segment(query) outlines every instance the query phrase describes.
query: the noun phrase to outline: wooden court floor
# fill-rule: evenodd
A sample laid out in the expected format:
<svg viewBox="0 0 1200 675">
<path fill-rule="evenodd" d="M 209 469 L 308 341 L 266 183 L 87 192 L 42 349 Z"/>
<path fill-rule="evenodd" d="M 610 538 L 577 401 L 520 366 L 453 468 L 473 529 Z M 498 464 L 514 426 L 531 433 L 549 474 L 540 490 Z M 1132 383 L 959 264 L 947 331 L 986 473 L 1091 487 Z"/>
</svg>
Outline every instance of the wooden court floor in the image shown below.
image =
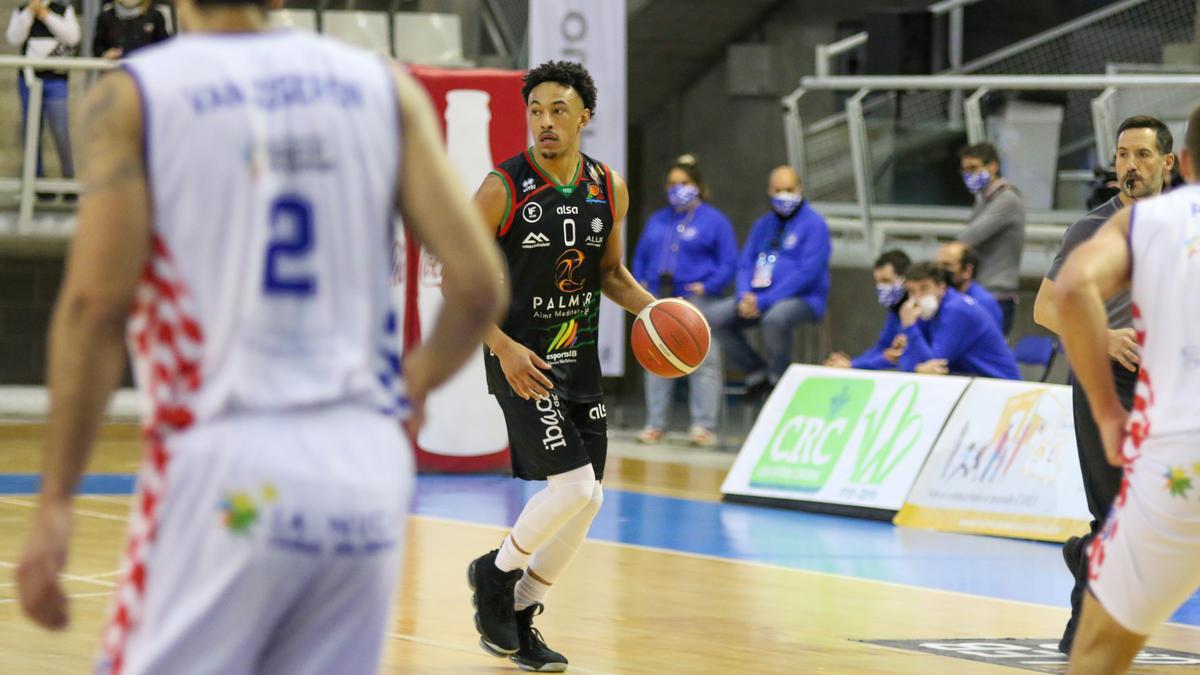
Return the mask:
<svg viewBox="0 0 1200 675">
<path fill-rule="evenodd" d="M 1029 637 L 1058 635 L 1067 612 L 1063 609 L 840 576 L 589 540 L 549 598 L 549 609 L 537 622 L 550 644 L 568 656 L 576 673 L 1018 673 L 1010 668 L 862 644 L 859 640 Z M 465 563 L 503 538 L 503 528 L 417 515 L 411 517 L 407 553 L 381 673 L 517 673 L 515 666 L 479 651 L 464 576 Z M 15 602 L 11 573 L 34 501 L 26 495 L 0 497 L 0 673 L 79 673 L 89 671 L 111 590 L 129 501 L 125 496 L 91 495 L 78 498 L 76 531 L 65 584 L 72 596 L 73 622 L 63 634 L 44 633 L 23 619 Z M 654 491 L 712 499 L 719 479 L 684 467 L 643 466 L 619 461 L 613 472 L 612 486 L 635 491 L 640 474 Z M 139 452 L 136 433 L 127 427 L 106 427 L 91 472 L 133 473 Z M 0 474 L 36 471 L 37 428 L 0 425 Z M 1152 645 L 1200 652 L 1200 630 L 1171 624 L 1155 635 Z M 1134 672 L 1178 672 L 1182 669 L 1140 668 Z"/>
</svg>

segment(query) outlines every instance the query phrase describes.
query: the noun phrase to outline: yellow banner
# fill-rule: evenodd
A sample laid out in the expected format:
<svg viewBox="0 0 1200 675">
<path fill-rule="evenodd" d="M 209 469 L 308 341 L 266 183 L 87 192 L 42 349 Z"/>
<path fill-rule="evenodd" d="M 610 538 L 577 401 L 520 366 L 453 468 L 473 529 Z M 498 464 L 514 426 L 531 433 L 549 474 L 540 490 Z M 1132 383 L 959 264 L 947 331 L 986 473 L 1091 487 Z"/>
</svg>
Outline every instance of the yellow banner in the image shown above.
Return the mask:
<svg viewBox="0 0 1200 675">
<path fill-rule="evenodd" d="M 892 522 L 896 525 L 946 531 L 1057 542 L 1065 542 L 1070 536 L 1080 536 L 1089 532 L 1089 522 L 1084 520 L 1030 515 L 997 513 L 993 511 L 979 511 L 926 507 L 906 503 L 897 514 Z"/>
</svg>

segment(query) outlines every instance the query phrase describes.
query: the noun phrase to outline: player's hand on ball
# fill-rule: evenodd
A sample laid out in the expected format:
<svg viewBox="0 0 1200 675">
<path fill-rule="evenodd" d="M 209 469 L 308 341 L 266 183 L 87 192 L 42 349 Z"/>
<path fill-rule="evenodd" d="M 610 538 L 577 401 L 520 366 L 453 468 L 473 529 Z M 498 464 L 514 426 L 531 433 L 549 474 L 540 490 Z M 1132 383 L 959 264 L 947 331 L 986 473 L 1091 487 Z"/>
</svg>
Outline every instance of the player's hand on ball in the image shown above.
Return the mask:
<svg viewBox="0 0 1200 675">
<path fill-rule="evenodd" d="M 554 384 L 542 371 L 552 367 L 534 352 L 523 345 L 513 341 L 507 348 L 496 354 L 508 382 L 517 395 L 527 400 L 548 398 Z"/>
<path fill-rule="evenodd" d="M 69 503 L 44 503 L 39 508 L 31 523 L 31 529 L 22 555 L 17 566 L 15 574 L 18 594 L 21 606 L 26 615 L 42 627 L 53 630 L 62 630 L 67 626 L 69 619 L 67 598 L 60 584 L 59 576 L 66 564 L 68 546 L 72 527 L 72 519 Z"/>
</svg>

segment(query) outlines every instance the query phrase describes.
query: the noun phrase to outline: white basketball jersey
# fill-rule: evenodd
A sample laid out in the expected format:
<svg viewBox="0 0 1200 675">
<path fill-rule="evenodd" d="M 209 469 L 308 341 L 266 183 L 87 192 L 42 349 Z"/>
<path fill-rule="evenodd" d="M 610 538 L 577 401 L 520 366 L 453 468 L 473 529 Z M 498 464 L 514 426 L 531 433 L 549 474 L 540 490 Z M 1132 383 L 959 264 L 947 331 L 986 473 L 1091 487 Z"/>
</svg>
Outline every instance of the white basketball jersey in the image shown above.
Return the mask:
<svg viewBox="0 0 1200 675">
<path fill-rule="evenodd" d="M 391 283 L 392 232 L 401 139 L 396 91 L 387 65 L 376 56 L 319 36 L 281 31 L 238 35 L 181 35 L 161 46 L 140 51 L 126 63 L 141 90 L 148 184 L 152 199 L 154 254 L 140 290 L 130 326 L 139 384 L 149 401 L 147 424 L 179 427 L 235 411 L 266 411 L 351 402 L 397 413 L 402 406 Z"/>
<path fill-rule="evenodd" d="M 1200 261 L 1200 186 L 1187 185 L 1155 198 L 1137 202 L 1131 212 L 1129 237 L 1134 325 L 1141 345 L 1141 367 L 1131 423 L 1131 439 L 1136 449 L 1147 435 L 1159 436 L 1200 431 Z"/>
</svg>

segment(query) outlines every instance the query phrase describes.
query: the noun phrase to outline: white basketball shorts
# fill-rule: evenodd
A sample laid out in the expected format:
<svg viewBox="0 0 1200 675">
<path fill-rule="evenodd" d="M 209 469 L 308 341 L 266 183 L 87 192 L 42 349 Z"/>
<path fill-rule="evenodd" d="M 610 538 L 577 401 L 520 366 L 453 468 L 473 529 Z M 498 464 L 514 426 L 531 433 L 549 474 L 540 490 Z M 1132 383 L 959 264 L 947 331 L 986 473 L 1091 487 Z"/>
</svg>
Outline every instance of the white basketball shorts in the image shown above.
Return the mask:
<svg viewBox="0 0 1200 675">
<path fill-rule="evenodd" d="M 396 420 L 362 408 L 346 406 L 281 413 L 234 416 L 168 436 L 159 454 L 151 447 L 139 478 L 119 585 L 96 671 L 102 673 L 219 673 L 223 675 L 258 673 L 376 673 L 402 556 L 406 516 L 413 489 L 413 458 Z"/>
<path fill-rule="evenodd" d="M 1125 470 L 1122 486 L 1101 532 L 1089 547 L 1089 574 L 1091 591 L 1114 619 L 1126 629 L 1145 636 L 1170 618 L 1173 613 L 1200 585 L 1200 502 L 1200 439 L 1190 435 L 1147 439 L 1140 448 L 1140 454 Z"/>
</svg>

